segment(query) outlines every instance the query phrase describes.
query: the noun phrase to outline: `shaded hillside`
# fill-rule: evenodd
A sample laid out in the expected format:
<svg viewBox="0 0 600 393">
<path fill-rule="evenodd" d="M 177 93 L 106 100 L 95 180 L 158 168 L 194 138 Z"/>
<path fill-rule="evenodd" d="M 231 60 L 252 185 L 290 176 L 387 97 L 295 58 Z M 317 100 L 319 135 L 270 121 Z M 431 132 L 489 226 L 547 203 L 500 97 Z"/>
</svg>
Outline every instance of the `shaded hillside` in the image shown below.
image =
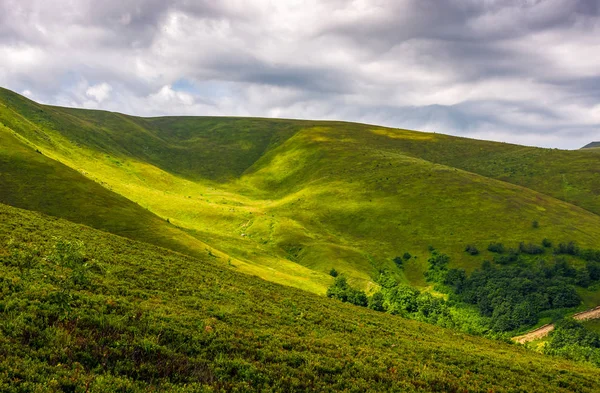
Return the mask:
<svg viewBox="0 0 600 393">
<path fill-rule="evenodd" d="M 76 171 L 46 156 L 21 142 L 5 127 L 0 126 L 0 202 L 27 209 L 39 211 L 134 239 L 152 243 L 179 251 L 198 255 L 206 246 L 194 238 L 184 233 L 147 210 L 127 199 L 90 180 Z"/>
<path fill-rule="evenodd" d="M 0 106 L 0 122 L 35 143 L 46 144 L 68 156 L 70 151 L 65 150 L 57 136 L 63 137 L 77 146 L 85 147 L 117 159 L 132 158 L 156 166 L 172 173 L 193 179 L 206 179 L 222 181 L 239 176 L 270 148 L 277 145 L 303 126 L 303 122 L 288 120 L 271 120 L 235 118 L 184 117 L 143 119 L 111 112 L 65 108 L 41 105 L 0 87 L 0 99 L 6 106 Z"/>
<path fill-rule="evenodd" d="M 591 148 L 596 148 L 600 147 L 600 142 L 592 142 L 586 145 L 587 146 L 582 147 L 582 149 Z"/>
<path fill-rule="evenodd" d="M 147 391 L 363 391 L 450 392 L 467 391 L 592 392 L 600 390 L 597 368 L 545 356 L 509 344 L 491 341 L 329 300 L 226 269 L 207 256 L 199 260 L 67 222 L 0 204 L 0 390 L 8 392 L 73 391 L 84 385 L 89 392 L 122 391 L 138 392 Z"/>
</svg>

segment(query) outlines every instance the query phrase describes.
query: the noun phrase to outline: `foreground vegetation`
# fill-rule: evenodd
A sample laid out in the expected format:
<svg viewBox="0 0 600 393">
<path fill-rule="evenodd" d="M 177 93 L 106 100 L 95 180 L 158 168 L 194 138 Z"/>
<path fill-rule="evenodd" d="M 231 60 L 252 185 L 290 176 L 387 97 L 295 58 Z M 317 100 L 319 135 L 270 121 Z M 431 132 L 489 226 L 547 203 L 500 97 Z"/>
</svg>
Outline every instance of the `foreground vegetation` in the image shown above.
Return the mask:
<svg viewBox="0 0 600 393">
<path fill-rule="evenodd" d="M 592 392 L 600 389 L 597 369 L 563 360 L 537 354 L 516 346 L 488 340 L 330 300 L 235 272 L 235 266 L 225 269 L 210 256 L 197 259 L 28 211 L 0 205 L 0 390 L 10 392 L 73 391 L 257 391 L 401 391 L 480 392 L 499 391 Z"/>
<path fill-rule="evenodd" d="M 593 329 L 587 328 L 585 324 L 571 319 L 565 319 L 556 324 L 554 329 L 550 334 L 550 338 L 543 348 L 543 352 L 547 354 L 561 356 L 569 359 L 588 362 L 600 367 L 600 334 Z"/>
</svg>

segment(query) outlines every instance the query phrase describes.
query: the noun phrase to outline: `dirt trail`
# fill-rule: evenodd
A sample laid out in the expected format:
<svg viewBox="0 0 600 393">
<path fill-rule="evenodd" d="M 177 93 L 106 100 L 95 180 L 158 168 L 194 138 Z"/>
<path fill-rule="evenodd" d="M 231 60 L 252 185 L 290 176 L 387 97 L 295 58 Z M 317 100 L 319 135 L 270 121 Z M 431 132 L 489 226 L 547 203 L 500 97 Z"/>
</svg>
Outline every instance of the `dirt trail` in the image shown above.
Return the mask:
<svg viewBox="0 0 600 393">
<path fill-rule="evenodd" d="M 519 336 L 513 337 L 512 340 L 522 344 L 528 342 L 536 340 L 544 337 L 550 333 L 554 328 L 554 324 L 547 324 L 526 334 Z M 583 321 L 586 320 L 596 319 L 600 318 L 600 306 L 595 307 L 595 308 L 578 313 L 573 315 L 574 319 Z"/>
</svg>

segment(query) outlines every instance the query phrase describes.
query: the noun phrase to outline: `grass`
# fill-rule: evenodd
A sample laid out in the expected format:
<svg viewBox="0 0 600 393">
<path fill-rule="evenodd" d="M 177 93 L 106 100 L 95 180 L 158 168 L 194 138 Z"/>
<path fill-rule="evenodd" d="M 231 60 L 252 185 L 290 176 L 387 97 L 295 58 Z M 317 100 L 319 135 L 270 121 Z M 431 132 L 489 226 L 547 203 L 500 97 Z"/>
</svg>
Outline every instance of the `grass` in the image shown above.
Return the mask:
<svg viewBox="0 0 600 393">
<path fill-rule="evenodd" d="M 600 333 L 600 319 L 596 319 L 594 320 L 590 320 L 582 322 L 582 323 L 587 329 Z"/>
<path fill-rule="evenodd" d="M 600 390 L 597 368 L 531 352 L 522 347 L 471 336 L 341 303 L 227 269 L 208 255 L 195 258 L 106 233 L 85 226 L 0 204 L 0 390 L 8 392 L 109 391 L 175 391 L 184 392 L 235 391 L 340 391 L 355 392 L 407 391 L 482 392 L 497 391 L 591 392 Z"/>
<path fill-rule="evenodd" d="M 592 153 L 549 150 L 349 123 L 265 119 L 174 117 L 144 119 L 112 113 L 42 106 L 5 90 L 0 90 L 0 122 L 26 145 L 71 168 L 172 224 L 172 239 L 194 239 L 203 243 L 186 253 L 204 253 L 207 247 L 221 251 L 219 260 L 266 279 L 322 294 L 331 282 L 328 272 L 333 267 L 347 275 L 352 285 L 368 290 L 376 287 L 374 280 L 381 269 L 390 269 L 400 280 L 419 286 L 427 286 L 422 277 L 430 245 L 451 255 L 453 266 L 473 270 L 481 261 L 463 252 L 466 243 L 476 245 L 488 259 L 487 244 L 496 240 L 513 247 L 521 241 L 539 243 L 543 237 L 558 241 L 577 240 L 581 245 L 592 247 L 600 243 L 600 220 L 598 210 L 598 160 Z M 75 214 L 87 214 L 74 208 L 70 217 L 60 209 L 44 210 L 42 205 L 9 203 L 72 219 Z M 400 271 L 391 260 L 407 251 L 416 256 Z M 171 248 L 167 243 L 157 243 L 150 235 L 135 238 Z M 13 199 L 25 199 L 24 193 L 12 192 Z M 73 219 L 99 228 L 97 223 Z M 532 221 L 540 222 L 538 228 L 532 228 Z M 556 176 L 563 180 L 556 186 Z M 24 180 L 16 177 L 15 185 Z"/>
</svg>

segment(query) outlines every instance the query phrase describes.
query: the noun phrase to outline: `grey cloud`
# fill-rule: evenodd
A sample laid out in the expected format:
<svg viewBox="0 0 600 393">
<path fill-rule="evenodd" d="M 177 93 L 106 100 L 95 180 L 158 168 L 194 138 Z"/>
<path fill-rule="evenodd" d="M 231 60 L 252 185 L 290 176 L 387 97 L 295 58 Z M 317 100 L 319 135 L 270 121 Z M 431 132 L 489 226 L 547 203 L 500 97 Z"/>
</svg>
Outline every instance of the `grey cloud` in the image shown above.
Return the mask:
<svg viewBox="0 0 600 393">
<path fill-rule="evenodd" d="M 418 38 L 433 39 L 448 41 L 490 41 L 514 38 L 535 31 L 576 24 L 581 17 L 597 17 L 600 7 L 596 0 L 506 0 L 490 1 L 468 0 L 448 0 L 444 1 L 434 0 L 385 0 L 376 2 L 373 12 L 337 22 L 322 29 L 321 34 L 337 34 L 349 37 L 363 43 L 368 42 L 392 46 L 402 41 Z M 353 2 L 347 2 L 345 7 L 352 8 Z"/>
<path fill-rule="evenodd" d="M 521 142 L 572 147 L 582 139 L 600 137 L 600 60 L 589 54 L 600 52 L 600 2 L 596 0 L 387 0 L 358 1 L 330 0 L 296 5 L 286 2 L 222 0 L 130 0 L 82 1 L 0 0 L 0 84 L 18 91 L 30 90 L 36 99 L 49 103 L 93 107 L 145 115 L 168 114 L 211 114 L 340 119 Z M 106 99 L 96 100 L 85 91 L 106 83 L 111 89 Z M 187 91 L 177 91 L 176 82 L 180 80 L 194 81 Z M 205 91 L 213 88 L 218 94 Z"/>
</svg>

